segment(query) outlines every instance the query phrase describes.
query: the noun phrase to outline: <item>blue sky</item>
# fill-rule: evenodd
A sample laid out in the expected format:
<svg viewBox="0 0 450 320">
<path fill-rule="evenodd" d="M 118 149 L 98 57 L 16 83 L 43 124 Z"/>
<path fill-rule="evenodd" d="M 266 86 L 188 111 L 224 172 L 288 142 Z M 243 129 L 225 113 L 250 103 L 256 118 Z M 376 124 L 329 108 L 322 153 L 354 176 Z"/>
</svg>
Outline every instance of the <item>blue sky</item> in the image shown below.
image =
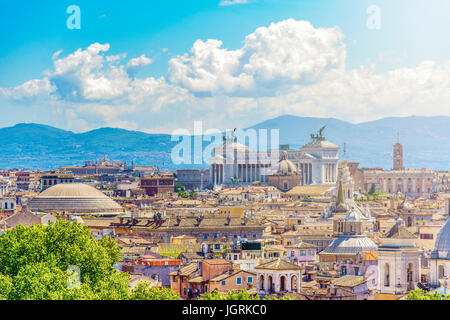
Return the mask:
<svg viewBox="0 0 450 320">
<path fill-rule="evenodd" d="M 0 127 L 22 122 L 38 122 L 76 131 L 82 131 L 106 125 L 146 131 L 170 131 L 181 126 L 186 119 L 174 120 L 181 110 L 187 114 L 187 120 L 203 119 L 208 126 L 224 127 L 231 122 L 244 126 L 284 113 L 306 116 L 329 116 L 355 122 L 389 116 L 450 114 L 446 105 L 448 94 L 447 79 L 429 79 L 430 74 L 446 74 L 450 51 L 450 23 L 447 17 L 450 12 L 450 2 L 443 0 L 426 1 L 302 0 L 257 0 L 231 5 L 220 5 L 220 0 L 174 1 L 11 1 L 6 0 L 0 3 L 0 86 Z M 198 75 L 190 74 L 195 66 L 194 59 L 181 62 L 181 56 L 188 54 L 197 40 L 216 39 L 222 41 L 220 48 L 236 52 L 245 47 L 246 36 L 254 33 L 256 29 L 291 19 L 295 21 L 308 21 L 316 29 L 338 27 L 343 36 L 339 40 L 345 47 L 345 56 L 339 56 L 347 73 L 333 76 L 338 77 L 343 86 L 368 87 L 384 91 L 379 82 L 395 84 L 398 69 L 402 75 L 398 88 L 419 86 L 416 91 L 434 89 L 419 96 L 401 93 L 395 101 L 399 106 L 398 110 L 384 101 L 378 101 L 376 92 L 369 92 L 374 97 L 364 100 L 367 93 L 364 88 L 358 96 L 343 96 L 338 99 L 343 103 L 330 100 L 331 95 L 337 100 L 336 91 L 329 85 L 336 82 L 324 74 L 325 69 L 341 69 L 332 63 L 318 74 L 301 74 L 302 68 L 294 81 L 286 74 L 249 85 L 251 90 L 229 89 L 229 84 L 218 83 L 213 89 L 202 83 L 200 88 L 192 83 Z M 33 95 L 17 99 L 11 91 L 30 80 L 46 78 L 45 71 L 54 71 L 53 53 L 63 50 L 56 58 L 63 59 L 79 49 L 85 50 L 94 43 L 108 44 L 109 48 L 98 53 L 111 56 L 123 54 L 123 66 L 131 59 L 143 55 L 152 61 L 143 64 L 127 77 L 132 88 L 127 94 L 134 95 L 136 86 L 130 83 L 135 79 L 165 79 L 153 91 L 158 91 L 158 96 L 147 95 L 137 102 L 120 94 L 90 97 L 83 91 L 82 99 L 68 101 L 61 96 L 60 82 L 55 84 L 62 76 L 48 76 L 50 85 L 58 87 L 46 97 Z M 69 30 L 66 26 L 67 14 L 66 9 L 71 4 L 81 8 L 81 30 Z M 369 30 L 366 25 L 368 17 L 366 10 L 371 4 L 380 8 L 381 30 Z M 170 59 L 178 59 L 178 67 L 189 65 L 190 72 L 177 77 L 181 69 L 169 71 Z M 227 114 L 217 118 L 212 107 Z M 291 42 L 291 48 L 280 48 L 281 51 L 298 50 Z M 300 25 L 290 25 L 293 31 L 302 30 Z M 85 112 L 94 105 L 98 113 Z M 229 71 L 231 76 L 238 74 L 237 67 Z M 272 35 L 284 37 L 278 33 L 274 26 Z M 419 68 L 424 61 L 432 61 L 434 65 L 426 64 Z M 423 89 L 421 81 L 431 81 Z M 426 109 L 429 103 L 436 105 L 434 109 Z M 354 82 L 363 77 L 362 86 Z M 386 98 L 397 92 L 385 92 Z M 429 98 L 440 93 L 441 99 Z M 310 63 L 320 63 L 310 56 Z M 312 46 L 317 42 L 313 39 L 309 39 Z M 252 77 L 259 73 L 253 68 Z M 317 98 L 318 92 L 324 92 L 323 96 Z M 362 67 L 371 71 L 358 71 Z M 159 98 L 157 106 L 151 104 Z M 284 82 L 288 77 L 289 87 Z M 350 74 L 354 70 L 360 74 Z"/>
</svg>

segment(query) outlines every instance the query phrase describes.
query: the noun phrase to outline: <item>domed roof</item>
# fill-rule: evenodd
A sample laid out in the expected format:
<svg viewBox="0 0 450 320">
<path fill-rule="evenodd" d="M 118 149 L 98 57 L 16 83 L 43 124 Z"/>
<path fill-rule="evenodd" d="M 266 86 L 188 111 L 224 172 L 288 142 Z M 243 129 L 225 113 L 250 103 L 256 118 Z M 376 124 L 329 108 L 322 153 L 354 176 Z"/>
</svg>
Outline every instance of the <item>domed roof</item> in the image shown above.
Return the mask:
<svg viewBox="0 0 450 320">
<path fill-rule="evenodd" d="M 439 258 L 450 259 L 450 218 L 449 218 L 438 234 L 438 235 L 436 239 L 434 251 L 434 255 L 436 255 L 437 254 Z"/>
<path fill-rule="evenodd" d="M 119 213 L 123 211 L 120 205 L 100 191 L 86 184 L 78 183 L 60 183 L 47 189 L 34 198 L 29 201 L 29 208 L 33 211 L 40 211 L 44 212 L 55 211 L 64 211 L 74 213 Z"/>
<path fill-rule="evenodd" d="M 297 167 L 293 162 L 288 159 L 287 152 L 283 151 L 281 156 L 281 160 L 279 163 L 277 174 L 282 175 L 292 175 L 297 174 L 299 173 L 299 169 Z"/>
<path fill-rule="evenodd" d="M 377 251 L 378 247 L 371 239 L 365 236 L 355 235 L 357 236 L 346 236 L 340 237 L 336 239 L 327 247 L 322 251 L 325 253 L 337 253 L 342 254 L 347 253 L 352 254 L 352 253 Z"/>
<path fill-rule="evenodd" d="M 352 208 L 345 218 L 345 221 L 361 221 L 361 218 L 358 213 L 353 206 Z"/>
</svg>

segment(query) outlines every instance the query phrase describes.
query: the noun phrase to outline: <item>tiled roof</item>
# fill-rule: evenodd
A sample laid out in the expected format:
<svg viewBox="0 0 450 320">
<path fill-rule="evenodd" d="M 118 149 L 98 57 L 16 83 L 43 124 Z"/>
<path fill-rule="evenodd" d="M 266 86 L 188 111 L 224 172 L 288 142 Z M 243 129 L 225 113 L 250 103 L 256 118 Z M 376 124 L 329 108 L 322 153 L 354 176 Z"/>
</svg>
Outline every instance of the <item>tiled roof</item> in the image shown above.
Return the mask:
<svg viewBox="0 0 450 320">
<path fill-rule="evenodd" d="M 255 269 L 272 270 L 300 270 L 303 269 L 299 266 L 295 264 L 282 259 L 278 259 L 256 266 Z"/>
<path fill-rule="evenodd" d="M 406 229 L 408 228 L 403 226 L 396 223 L 385 236 L 385 238 L 398 239 L 415 239 L 418 237 Z"/>
<path fill-rule="evenodd" d="M 286 195 L 291 195 L 310 196 L 324 196 L 335 188 L 335 186 L 323 185 L 318 185 L 316 186 L 296 186 L 287 192 L 286 191 Z"/>
<path fill-rule="evenodd" d="M 173 275 L 188 276 L 196 271 L 197 271 L 198 266 L 197 263 L 192 263 L 180 268 L 180 270 L 173 272 L 169 273 L 169 275 Z"/>
<path fill-rule="evenodd" d="M 333 279 L 332 282 L 335 286 L 352 287 L 354 287 L 361 284 L 365 282 L 364 276 L 346 275 L 341 277 Z"/>
</svg>

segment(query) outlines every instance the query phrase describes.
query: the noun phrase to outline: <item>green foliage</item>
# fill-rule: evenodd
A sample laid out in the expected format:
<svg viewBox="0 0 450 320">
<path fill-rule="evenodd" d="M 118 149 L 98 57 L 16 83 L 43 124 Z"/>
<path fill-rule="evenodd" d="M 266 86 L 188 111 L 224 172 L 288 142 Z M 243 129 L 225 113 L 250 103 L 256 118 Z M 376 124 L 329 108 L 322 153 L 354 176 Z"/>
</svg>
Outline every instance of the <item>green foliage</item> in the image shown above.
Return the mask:
<svg viewBox="0 0 450 320">
<path fill-rule="evenodd" d="M 8 277 L 4 275 L 0 274 L 0 300 L 6 300 L 8 297 L 13 287 L 12 281 L 11 278 Z"/>
<path fill-rule="evenodd" d="M 20 225 L 14 229 L 0 235 L 0 273 L 9 276 L 14 279 L 22 267 L 35 263 L 45 262 L 65 272 L 69 266 L 74 265 L 79 266 L 81 273 L 81 281 L 94 284 L 111 274 L 114 270 L 113 265 L 119 261 L 120 249 L 112 239 L 99 241 L 92 238 L 88 228 L 78 223 L 69 222 L 64 220 L 59 220 L 56 224 L 45 226 L 40 224 L 26 228 Z"/>
<path fill-rule="evenodd" d="M 202 296 L 197 298 L 199 300 L 260 300 L 259 296 L 257 295 L 251 295 L 247 290 L 243 289 L 239 291 L 233 290 L 228 292 L 227 294 L 222 294 L 215 290 L 211 293 L 206 293 Z"/>
<path fill-rule="evenodd" d="M 197 195 L 197 191 L 196 193 L 193 189 L 189 194 L 190 199 L 191 198 L 195 198 Z"/>
<path fill-rule="evenodd" d="M 408 300 L 450 300 L 450 294 L 448 294 L 443 297 L 440 293 L 436 291 L 431 293 L 432 292 L 426 292 L 420 289 L 416 289 L 409 292 L 407 296 L 405 298 Z"/>
<path fill-rule="evenodd" d="M 131 300 L 180 300 L 180 294 L 169 288 L 154 288 L 150 287 L 150 283 L 146 281 L 142 281 L 131 291 Z"/>
<path fill-rule="evenodd" d="M 112 266 L 120 260 L 121 249 L 112 238 L 103 238 L 99 240 L 92 238 L 88 228 L 78 223 L 59 220 L 56 224 L 44 225 L 38 225 L 27 227 L 19 226 L 0 235 L 0 299 L 25 300 L 71 300 L 75 299 L 98 300 L 126 300 L 132 297 L 129 287 L 129 273 L 119 272 Z M 142 291 L 148 297 L 166 297 L 175 299 L 177 295 L 165 289 L 151 289 L 141 286 Z M 135 293 L 134 300 L 140 297 Z M 162 290 L 160 296 L 158 290 Z"/>
<path fill-rule="evenodd" d="M 186 190 L 184 186 L 178 183 L 175 183 L 174 186 L 174 191 L 177 193 L 181 192 Z"/>
<path fill-rule="evenodd" d="M 187 251 L 181 247 L 170 247 L 170 248 L 158 250 L 158 254 L 162 255 L 163 256 L 172 258 L 177 259 L 180 254 Z"/>
</svg>

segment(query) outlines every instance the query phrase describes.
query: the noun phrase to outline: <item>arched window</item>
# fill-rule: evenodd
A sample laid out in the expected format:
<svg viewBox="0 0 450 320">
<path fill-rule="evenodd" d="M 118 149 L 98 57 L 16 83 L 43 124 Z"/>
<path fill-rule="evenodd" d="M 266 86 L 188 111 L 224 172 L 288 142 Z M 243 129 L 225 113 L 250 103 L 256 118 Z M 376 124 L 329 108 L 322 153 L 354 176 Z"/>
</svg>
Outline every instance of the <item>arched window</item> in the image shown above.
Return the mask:
<svg viewBox="0 0 450 320">
<path fill-rule="evenodd" d="M 438 278 L 440 279 L 444 278 L 445 274 L 444 266 L 443 265 L 439 265 L 438 270 Z"/>
<path fill-rule="evenodd" d="M 285 276 L 281 276 L 280 279 L 280 291 L 282 292 L 286 291 L 286 278 Z"/>
<path fill-rule="evenodd" d="M 263 292 L 264 288 L 264 277 L 262 274 L 260 277 L 259 286 L 260 290 L 262 290 Z"/>
<path fill-rule="evenodd" d="M 389 265 L 387 262 L 384 267 L 384 285 L 388 287 L 390 286 L 390 274 Z"/>
<path fill-rule="evenodd" d="M 293 275 L 291 278 L 291 290 L 293 291 L 297 291 L 297 279 L 298 279 L 296 275 Z"/>
<path fill-rule="evenodd" d="M 413 280 L 413 264 L 411 263 L 410 262 L 407 266 L 407 282 L 412 282 Z"/>
</svg>

